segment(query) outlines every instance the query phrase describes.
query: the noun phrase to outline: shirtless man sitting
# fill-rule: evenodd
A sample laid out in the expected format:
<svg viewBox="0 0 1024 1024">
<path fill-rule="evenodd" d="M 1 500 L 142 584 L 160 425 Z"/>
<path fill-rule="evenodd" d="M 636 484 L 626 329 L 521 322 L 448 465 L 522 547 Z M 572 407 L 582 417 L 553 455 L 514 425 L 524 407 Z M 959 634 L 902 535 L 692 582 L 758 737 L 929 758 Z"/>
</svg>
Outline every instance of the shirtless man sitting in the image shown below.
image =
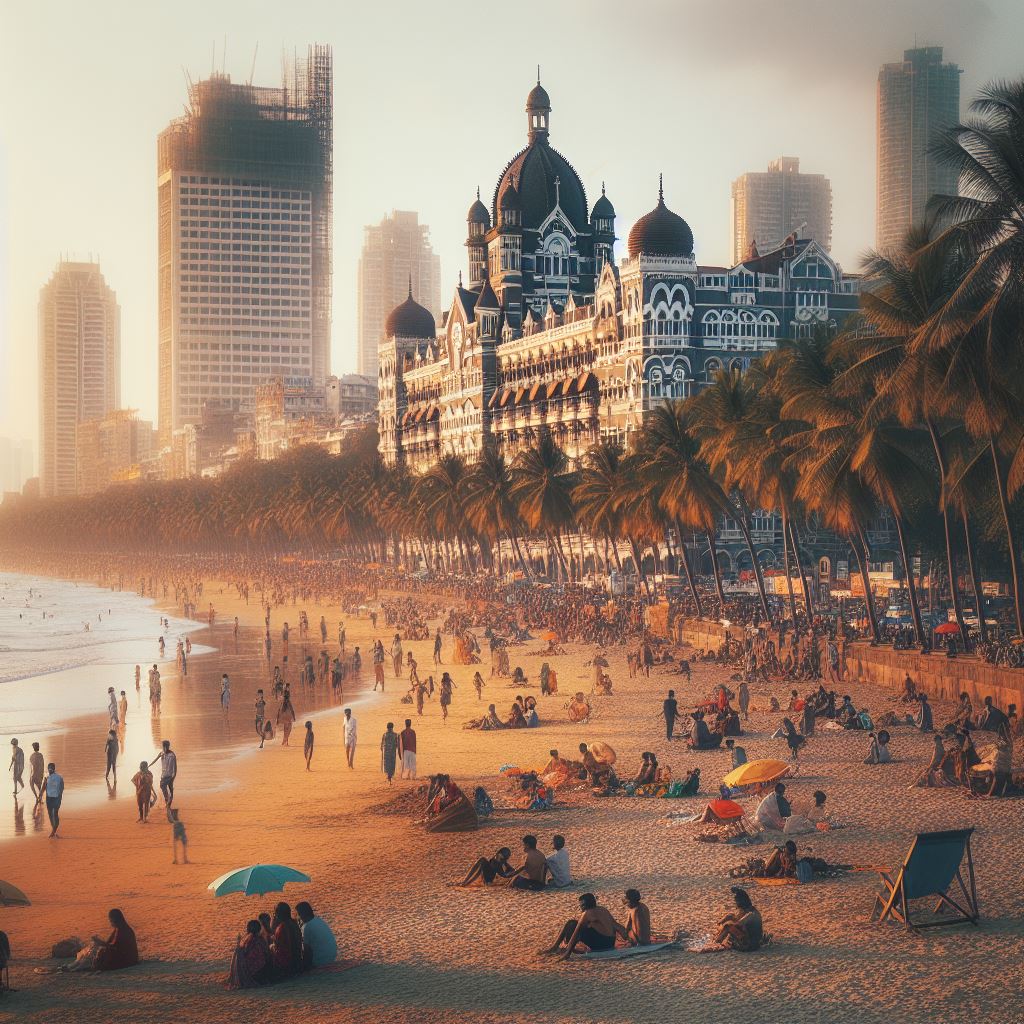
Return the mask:
<svg viewBox="0 0 1024 1024">
<path fill-rule="evenodd" d="M 732 890 L 737 910 L 726 915 L 718 922 L 721 927 L 714 941 L 723 948 L 746 952 L 758 949 L 764 942 L 762 917 L 754 906 L 746 889 L 733 886 Z"/>
<path fill-rule="evenodd" d="M 628 909 L 625 924 L 615 926 L 616 934 L 620 935 L 629 946 L 644 946 L 651 945 L 651 922 L 649 908 L 642 901 L 640 892 L 635 889 L 627 889 L 624 895 L 624 903 Z"/>
<path fill-rule="evenodd" d="M 612 950 L 615 945 L 616 930 L 621 928 L 607 909 L 598 906 L 596 896 L 591 893 L 584 893 L 578 898 L 582 913 L 579 918 L 568 920 L 559 933 L 554 944 L 542 953 L 549 955 L 559 954 L 561 959 L 568 959 L 578 945 L 584 945 L 588 951 Z"/>
<path fill-rule="evenodd" d="M 549 870 L 545 856 L 537 848 L 537 838 L 532 835 L 525 835 L 522 839 L 525 856 L 524 863 L 510 875 L 510 884 L 513 889 L 531 891 L 540 891 L 544 889 L 546 876 Z"/>
</svg>

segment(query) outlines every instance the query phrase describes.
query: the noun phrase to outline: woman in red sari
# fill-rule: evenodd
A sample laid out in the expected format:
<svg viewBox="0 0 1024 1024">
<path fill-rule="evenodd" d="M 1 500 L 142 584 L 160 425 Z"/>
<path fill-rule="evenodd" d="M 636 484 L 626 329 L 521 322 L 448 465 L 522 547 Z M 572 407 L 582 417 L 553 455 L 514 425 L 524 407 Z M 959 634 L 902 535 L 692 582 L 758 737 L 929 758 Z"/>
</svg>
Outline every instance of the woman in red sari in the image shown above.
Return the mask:
<svg viewBox="0 0 1024 1024">
<path fill-rule="evenodd" d="M 108 940 L 104 941 L 94 935 L 93 942 L 99 946 L 96 956 L 95 968 L 102 971 L 115 970 L 138 965 L 139 957 L 135 933 L 128 924 L 121 910 L 113 909 L 109 911 L 108 918 L 113 930 Z"/>
<path fill-rule="evenodd" d="M 251 988 L 262 984 L 266 981 L 271 954 L 270 949 L 262 933 L 261 923 L 257 920 L 252 920 L 247 923 L 245 936 L 240 938 L 233 953 L 228 977 L 225 982 L 226 987 L 233 989 Z"/>
</svg>

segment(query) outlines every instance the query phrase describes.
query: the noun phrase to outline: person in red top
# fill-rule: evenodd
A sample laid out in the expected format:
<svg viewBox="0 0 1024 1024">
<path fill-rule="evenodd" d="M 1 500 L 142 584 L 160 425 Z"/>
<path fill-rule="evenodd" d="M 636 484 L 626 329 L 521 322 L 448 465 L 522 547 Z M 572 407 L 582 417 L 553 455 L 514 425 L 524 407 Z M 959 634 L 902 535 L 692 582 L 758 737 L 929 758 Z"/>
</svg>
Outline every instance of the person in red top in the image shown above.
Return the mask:
<svg viewBox="0 0 1024 1024">
<path fill-rule="evenodd" d="M 416 763 L 416 733 L 412 726 L 412 719 L 406 719 L 404 729 L 399 736 L 399 752 L 401 760 L 401 778 L 415 779 L 417 770 Z"/>
<path fill-rule="evenodd" d="M 279 980 L 297 974 L 301 968 L 301 931 L 291 914 L 291 907 L 283 901 L 276 904 L 272 927 L 271 959 L 270 972 L 272 980 Z"/>
<path fill-rule="evenodd" d="M 107 915 L 113 930 L 108 940 L 104 941 L 95 936 L 92 941 L 100 947 L 97 951 L 95 965 L 96 969 L 102 971 L 115 970 L 134 966 L 139 963 L 138 947 L 134 931 L 128 924 L 121 910 L 112 908 Z"/>
</svg>

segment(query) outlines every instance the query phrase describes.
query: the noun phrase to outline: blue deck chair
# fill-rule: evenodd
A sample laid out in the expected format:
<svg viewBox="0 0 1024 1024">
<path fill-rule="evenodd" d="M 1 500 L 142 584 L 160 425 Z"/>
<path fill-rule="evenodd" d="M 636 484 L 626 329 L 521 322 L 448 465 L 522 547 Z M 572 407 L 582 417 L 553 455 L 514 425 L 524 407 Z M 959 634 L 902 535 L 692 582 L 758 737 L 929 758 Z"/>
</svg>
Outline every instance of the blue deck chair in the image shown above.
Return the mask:
<svg viewBox="0 0 1024 1024">
<path fill-rule="evenodd" d="M 877 895 L 870 920 L 881 922 L 891 916 L 902 922 L 907 929 L 914 929 L 969 922 L 977 926 L 979 915 L 970 841 L 973 829 L 918 833 L 894 881 L 886 872 L 878 872 L 886 890 Z M 952 912 L 952 916 L 917 924 L 911 918 L 910 901 L 931 896 L 939 897 L 934 910 L 937 915 L 944 908 Z M 960 888 L 955 899 L 948 893 L 955 881 Z M 961 866 L 966 859 L 966 882 Z"/>
</svg>

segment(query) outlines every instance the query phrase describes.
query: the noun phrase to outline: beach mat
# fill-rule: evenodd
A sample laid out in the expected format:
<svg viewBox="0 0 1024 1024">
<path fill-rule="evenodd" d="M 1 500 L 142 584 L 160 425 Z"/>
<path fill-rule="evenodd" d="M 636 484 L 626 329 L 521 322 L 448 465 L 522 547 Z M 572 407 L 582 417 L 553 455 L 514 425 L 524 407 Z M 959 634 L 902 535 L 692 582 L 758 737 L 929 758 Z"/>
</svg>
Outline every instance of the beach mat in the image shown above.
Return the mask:
<svg viewBox="0 0 1024 1024">
<path fill-rule="evenodd" d="M 674 941 L 656 942 L 646 946 L 637 946 L 619 947 L 609 950 L 591 951 L 582 955 L 581 959 L 589 959 L 593 960 L 602 959 L 606 960 L 619 959 L 639 955 L 647 954 L 662 950 L 675 945 Z"/>
</svg>

